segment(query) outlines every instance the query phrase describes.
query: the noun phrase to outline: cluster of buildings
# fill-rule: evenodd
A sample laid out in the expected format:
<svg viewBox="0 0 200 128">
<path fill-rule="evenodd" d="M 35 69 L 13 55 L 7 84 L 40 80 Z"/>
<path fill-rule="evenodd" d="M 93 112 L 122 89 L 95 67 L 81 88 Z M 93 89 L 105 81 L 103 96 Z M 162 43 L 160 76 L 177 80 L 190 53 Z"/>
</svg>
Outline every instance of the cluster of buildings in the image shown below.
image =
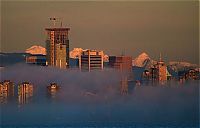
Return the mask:
<svg viewBox="0 0 200 128">
<path fill-rule="evenodd" d="M 8 98 L 9 99 L 12 99 L 14 96 L 16 92 L 15 93 L 15 88 L 14 83 L 9 80 L 5 80 L 2 82 L 0 82 L 0 103 L 7 103 Z M 33 85 L 28 82 L 22 82 L 22 83 L 18 85 L 17 93 L 18 98 L 18 102 L 19 104 L 23 104 L 27 103 L 29 99 L 33 96 Z"/>
<path fill-rule="evenodd" d="M 47 28 L 45 29 L 47 34 L 46 41 L 46 56 L 42 55 L 37 55 L 27 56 L 26 61 L 27 63 L 32 64 L 51 66 L 57 67 L 62 69 L 66 69 L 72 67 L 70 64 L 69 49 L 69 32 L 70 28 L 57 27 L 53 26 L 55 27 Z M 78 68 L 82 71 L 89 71 L 89 72 L 93 70 L 103 70 L 104 66 L 103 55 L 103 51 L 93 50 L 89 50 L 89 49 L 83 51 L 79 58 L 75 60 Z M 109 56 L 109 62 L 105 65 L 111 68 L 114 68 L 121 72 L 122 75 L 126 77 L 125 80 L 132 80 L 133 76 L 132 70 L 132 58 L 133 57 L 121 55 L 123 56 Z M 167 67 L 163 60 L 162 60 L 160 56 L 160 60 L 156 63 L 158 64 L 153 65 L 150 70 L 145 70 L 143 73 L 142 77 L 153 80 L 162 81 L 166 81 L 170 79 L 171 79 L 171 74 L 168 72 Z M 195 73 L 191 72 L 187 75 L 193 78 Z M 136 80 L 137 84 L 141 84 L 139 83 L 141 82 Z"/>
<path fill-rule="evenodd" d="M 31 99 L 33 96 L 33 92 L 34 88 L 33 84 L 32 84 L 29 82 L 23 82 L 19 84 L 15 89 L 15 87 L 13 82 L 9 80 L 5 80 L 1 82 L 0 83 L 0 103 L 7 103 L 8 100 L 13 99 L 16 94 L 19 105 L 23 104 L 27 104 Z M 51 96 L 50 97 L 54 98 L 57 91 L 60 87 L 60 86 L 55 83 L 50 83 L 49 87 L 48 85 L 47 88 L 47 94 Z"/>
<path fill-rule="evenodd" d="M 2 82 L 0 82 L 0 102 L 2 103 L 6 103 L 7 102 L 7 98 L 9 98 L 13 96 L 14 96 L 14 86 L 13 82 L 12 82 L 9 80 L 5 80 Z"/>
<path fill-rule="evenodd" d="M 35 64 L 45 66 L 52 66 L 64 69 L 69 68 L 70 68 L 69 46 L 69 32 L 70 28 L 59 27 L 55 27 L 55 24 L 53 27 L 45 29 L 47 37 L 46 38 L 46 56 L 44 55 L 30 55 L 26 57 L 26 63 L 31 64 Z M 93 50 L 91 50 L 87 49 L 89 50 L 84 50 L 80 56 L 79 55 L 77 66 L 78 67 L 83 71 L 102 70 L 103 70 L 104 66 L 103 55 L 103 51 Z M 132 63 L 132 59 L 131 57 L 123 56 L 111 56 L 110 59 L 109 63 L 110 62 L 109 66 L 119 69 L 122 71 L 131 71 Z M 56 17 L 52 19 L 56 20 Z"/>
<path fill-rule="evenodd" d="M 147 79 L 150 80 L 162 81 L 166 81 L 171 79 L 171 74 L 168 72 L 167 67 L 167 66 L 162 59 L 161 56 L 160 57 L 159 61 L 155 64 L 151 66 L 149 70 L 145 70 L 142 75 L 142 77 Z"/>
</svg>

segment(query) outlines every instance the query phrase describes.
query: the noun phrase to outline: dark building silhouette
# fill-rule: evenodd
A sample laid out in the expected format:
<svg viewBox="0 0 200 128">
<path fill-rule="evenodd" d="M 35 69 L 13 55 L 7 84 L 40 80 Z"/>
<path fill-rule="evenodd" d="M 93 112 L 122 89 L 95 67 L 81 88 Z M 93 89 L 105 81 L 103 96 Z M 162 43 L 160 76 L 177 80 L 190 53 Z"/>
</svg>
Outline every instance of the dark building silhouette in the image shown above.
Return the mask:
<svg viewBox="0 0 200 128">
<path fill-rule="evenodd" d="M 109 56 L 109 66 L 117 69 L 121 72 L 128 73 L 132 72 L 132 57 L 126 56 Z"/>
<path fill-rule="evenodd" d="M 42 66 L 46 66 L 46 56 L 44 55 L 39 54 L 37 55 L 30 55 L 26 56 L 26 63 L 29 64 L 33 64 Z"/>
</svg>

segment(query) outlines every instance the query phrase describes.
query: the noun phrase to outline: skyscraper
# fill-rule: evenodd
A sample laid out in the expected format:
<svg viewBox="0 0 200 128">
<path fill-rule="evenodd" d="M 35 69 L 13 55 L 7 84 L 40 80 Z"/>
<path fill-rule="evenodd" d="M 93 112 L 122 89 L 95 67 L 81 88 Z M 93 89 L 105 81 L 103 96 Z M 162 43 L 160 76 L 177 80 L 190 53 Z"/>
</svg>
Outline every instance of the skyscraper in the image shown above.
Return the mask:
<svg viewBox="0 0 200 128">
<path fill-rule="evenodd" d="M 47 57 L 47 65 L 51 66 L 55 66 L 60 68 L 64 68 L 69 67 L 69 47 L 68 30 L 69 32 L 70 28 L 65 28 L 59 27 L 61 28 L 47 28 L 45 29 L 47 33 L 46 45 Z"/>
<path fill-rule="evenodd" d="M 18 85 L 18 103 L 20 104 L 24 104 L 28 102 L 29 98 L 33 96 L 33 85 L 31 83 L 27 82 L 24 82 Z"/>
</svg>

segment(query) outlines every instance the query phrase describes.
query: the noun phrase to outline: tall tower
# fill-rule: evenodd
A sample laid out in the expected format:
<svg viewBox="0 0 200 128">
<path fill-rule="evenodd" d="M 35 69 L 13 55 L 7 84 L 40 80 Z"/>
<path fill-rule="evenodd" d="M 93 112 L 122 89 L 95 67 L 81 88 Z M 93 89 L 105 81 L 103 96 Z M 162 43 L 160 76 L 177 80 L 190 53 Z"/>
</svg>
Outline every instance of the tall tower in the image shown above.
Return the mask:
<svg viewBox="0 0 200 128">
<path fill-rule="evenodd" d="M 160 52 L 160 56 L 158 64 L 158 75 L 159 81 L 166 81 L 167 79 L 167 72 L 166 68 L 167 68 L 164 62 L 165 61 L 162 61 L 161 53 Z"/>
<path fill-rule="evenodd" d="M 47 57 L 47 64 L 50 66 L 55 66 L 61 68 L 65 68 L 69 67 L 69 42 L 68 33 L 70 29 L 71 28 L 63 28 L 61 24 L 61 27 L 55 27 L 55 21 L 54 22 L 54 27 L 48 28 L 45 29 L 47 33 L 46 45 Z M 55 20 L 56 20 L 56 18 L 49 18 Z"/>
</svg>

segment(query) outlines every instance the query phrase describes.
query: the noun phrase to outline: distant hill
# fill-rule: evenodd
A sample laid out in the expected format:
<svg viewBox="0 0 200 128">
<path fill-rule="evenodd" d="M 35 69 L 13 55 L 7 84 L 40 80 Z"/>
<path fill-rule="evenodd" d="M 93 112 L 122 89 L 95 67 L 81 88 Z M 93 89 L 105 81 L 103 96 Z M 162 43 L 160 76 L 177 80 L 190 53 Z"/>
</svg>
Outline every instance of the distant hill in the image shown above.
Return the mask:
<svg viewBox="0 0 200 128">
<path fill-rule="evenodd" d="M 142 53 L 137 57 L 134 59 L 133 58 L 132 65 L 132 66 L 136 67 L 140 67 L 147 68 L 147 69 L 151 67 L 153 65 L 157 63 L 157 61 L 152 60 L 147 53 L 144 52 Z"/>
<path fill-rule="evenodd" d="M 196 64 L 194 64 L 187 62 L 182 62 L 174 61 L 170 61 L 168 67 L 169 65 L 169 69 L 170 68 L 174 71 L 181 71 L 185 70 L 194 69 L 198 70 L 199 68 L 200 67 Z"/>
<path fill-rule="evenodd" d="M 46 49 L 44 47 L 36 45 L 32 46 L 24 51 L 26 52 L 24 53 L 34 54 L 32 55 L 39 54 L 46 55 Z"/>
<path fill-rule="evenodd" d="M 28 53 L 2 53 L 1 51 L 0 56 L 0 67 L 3 67 L 11 65 L 18 63 L 25 63 L 25 59 L 27 55 L 31 55 Z"/>
</svg>

